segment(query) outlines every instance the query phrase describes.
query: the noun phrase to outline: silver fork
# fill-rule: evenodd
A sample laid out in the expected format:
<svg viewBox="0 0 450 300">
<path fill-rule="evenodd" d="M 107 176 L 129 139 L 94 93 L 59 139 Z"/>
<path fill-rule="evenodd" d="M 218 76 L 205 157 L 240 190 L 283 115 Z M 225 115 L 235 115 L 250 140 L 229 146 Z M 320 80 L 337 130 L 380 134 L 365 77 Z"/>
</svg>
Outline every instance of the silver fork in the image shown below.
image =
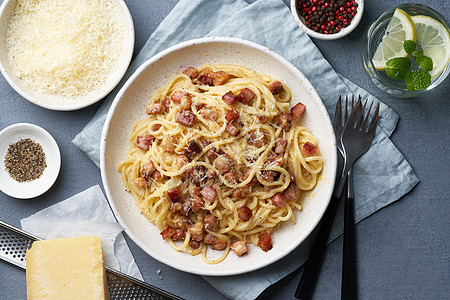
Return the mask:
<svg viewBox="0 0 450 300">
<path fill-rule="evenodd" d="M 341 141 L 344 159 L 344 166 L 339 184 L 336 187 L 333 196 L 327 209 L 322 219 L 317 237 L 312 249 L 309 259 L 306 263 L 303 273 L 294 296 L 299 299 L 311 299 L 312 294 L 318 275 L 325 251 L 329 233 L 331 228 L 338 203 L 349 171 L 354 163 L 361 155 L 367 151 L 371 144 L 376 127 L 376 123 L 378 116 L 379 108 L 378 106 L 370 122 L 368 131 L 363 130 L 365 127 L 369 118 L 369 113 L 364 119 L 364 111 L 360 99 L 352 109 L 350 114 L 342 130 Z"/>
<path fill-rule="evenodd" d="M 352 167 L 347 174 L 346 192 L 344 199 L 344 226 L 343 241 L 344 239 L 342 270 L 341 299 L 356 299 L 356 246 L 355 237 L 354 214 L 353 180 Z M 339 96 L 335 112 L 334 125 L 337 147 L 342 157 L 345 155 L 341 140 L 343 130 L 348 118 L 348 98 L 346 95 L 345 104 L 344 121 L 342 121 L 341 96 Z M 351 107 L 352 109 L 354 106 L 354 96 L 352 96 Z M 361 96 L 359 96 L 359 100 L 361 100 Z"/>
<path fill-rule="evenodd" d="M 346 194 L 344 200 L 344 223 L 343 246 L 342 276 L 341 293 L 341 299 L 356 299 L 357 292 L 357 288 L 356 284 L 357 280 L 356 273 L 356 248 L 355 235 L 354 212 L 353 178 L 352 171 L 352 167 L 350 167 L 347 176 L 347 185 Z M 348 99 L 346 96 L 345 106 L 344 123 L 342 123 L 341 110 L 341 98 L 340 96 L 336 107 L 335 120 L 335 131 L 337 140 L 337 147 L 344 159 L 345 158 L 345 154 L 341 139 L 343 129 L 348 117 Z M 357 120 L 356 125 L 361 131 L 365 128 L 373 103 L 370 106 L 364 120 L 363 118 L 367 102 L 366 100 Z M 376 121 L 379 111 L 379 104 L 374 113 L 374 118 Z M 352 97 L 351 107 L 354 108 L 354 97 Z M 359 101 L 361 101 L 361 96 L 359 96 Z"/>
</svg>

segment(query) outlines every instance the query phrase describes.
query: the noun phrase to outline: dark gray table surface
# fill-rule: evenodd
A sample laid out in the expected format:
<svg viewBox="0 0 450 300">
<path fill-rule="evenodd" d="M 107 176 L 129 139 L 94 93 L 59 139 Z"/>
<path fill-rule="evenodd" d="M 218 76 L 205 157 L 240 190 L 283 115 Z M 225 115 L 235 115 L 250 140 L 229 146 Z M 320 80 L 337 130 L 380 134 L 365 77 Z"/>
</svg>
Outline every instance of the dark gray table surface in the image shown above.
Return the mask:
<svg viewBox="0 0 450 300">
<path fill-rule="evenodd" d="M 433 91 L 414 99 L 401 99 L 392 97 L 378 90 L 364 73 L 360 60 L 361 37 L 369 24 L 384 11 L 403 2 L 398 0 L 367 0 L 361 23 L 353 33 L 342 39 L 334 41 L 313 40 L 320 50 L 336 71 L 368 91 L 395 110 L 401 116 L 398 126 L 391 139 L 412 166 L 421 181 L 413 190 L 398 201 L 357 224 L 357 250 L 359 295 L 361 299 L 450 299 L 450 153 L 449 149 L 450 105 L 450 78 Z M 97 110 L 99 103 L 78 111 L 68 112 L 50 111 L 32 104 L 20 97 L 0 75 L 0 130 L 9 125 L 21 122 L 30 122 L 41 126 L 51 133 L 61 149 L 62 167 L 55 185 L 45 194 L 32 200 L 20 200 L 12 198 L 0 192 L 0 219 L 19 228 L 21 219 L 97 184 L 101 185 L 100 171 L 85 154 L 71 143 L 75 135 L 81 131 Z M 145 281 L 186 299 L 221 299 L 226 298 L 199 276 L 181 272 L 154 260 L 127 238 L 128 242 Z M 177 2 L 177 0 L 125 0 L 134 20 L 136 35 L 135 56 L 143 46 L 148 38 Z M 328 248 L 314 295 L 315 299 L 340 299 L 342 244 L 342 236 L 332 243 Z M 0 299 L 26 299 L 26 287 L 25 272 L 8 264 L 0 262 Z M 258 299 L 294 299 L 294 292 L 301 274 L 301 269 L 294 272 L 262 293 Z M 411 1 L 425 4 L 439 11 L 449 22 L 450 18 L 450 0 L 430 0 L 426 1 Z"/>
</svg>

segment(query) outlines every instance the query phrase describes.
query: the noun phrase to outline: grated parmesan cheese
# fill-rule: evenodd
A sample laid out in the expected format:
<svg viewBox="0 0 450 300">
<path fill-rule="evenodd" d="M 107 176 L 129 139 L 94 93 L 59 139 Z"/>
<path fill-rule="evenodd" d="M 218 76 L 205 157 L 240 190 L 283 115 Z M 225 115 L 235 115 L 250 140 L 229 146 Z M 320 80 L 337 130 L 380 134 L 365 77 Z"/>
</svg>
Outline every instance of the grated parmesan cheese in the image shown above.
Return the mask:
<svg viewBox="0 0 450 300">
<path fill-rule="evenodd" d="M 125 24 L 120 16 L 119 8 L 110 0 L 19 0 L 10 20 L 6 40 L 7 53 L 14 75 L 24 82 L 26 86 L 38 93 L 46 95 L 55 95 L 74 99 L 85 96 L 99 89 L 106 81 L 108 76 L 117 68 L 123 45 L 125 28 Z"/>
</svg>

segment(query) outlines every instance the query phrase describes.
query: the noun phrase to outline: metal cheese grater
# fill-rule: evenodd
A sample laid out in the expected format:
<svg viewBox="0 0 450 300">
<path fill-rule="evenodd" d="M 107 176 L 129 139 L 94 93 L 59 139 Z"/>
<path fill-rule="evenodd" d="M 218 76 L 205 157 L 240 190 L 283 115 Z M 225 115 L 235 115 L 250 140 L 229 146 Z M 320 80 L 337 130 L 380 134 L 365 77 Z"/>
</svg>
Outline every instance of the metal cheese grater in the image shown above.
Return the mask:
<svg viewBox="0 0 450 300">
<path fill-rule="evenodd" d="M 150 299 L 154 300 L 177 299 L 183 299 L 149 284 L 115 270 L 106 267 L 106 273 L 109 291 L 111 299 Z M 24 269 L 26 268 L 26 252 L 31 246 L 33 242 L 40 239 L 22 230 L 0 221 L 0 258 L 14 265 Z"/>
</svg>

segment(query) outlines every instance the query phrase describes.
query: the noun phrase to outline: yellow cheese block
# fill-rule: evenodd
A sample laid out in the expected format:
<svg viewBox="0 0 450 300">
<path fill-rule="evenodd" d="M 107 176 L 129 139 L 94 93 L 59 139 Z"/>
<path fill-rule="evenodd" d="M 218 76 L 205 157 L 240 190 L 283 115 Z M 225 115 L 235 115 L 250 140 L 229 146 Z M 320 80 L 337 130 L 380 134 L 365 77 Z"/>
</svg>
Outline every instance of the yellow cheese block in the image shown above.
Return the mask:
<svg viewBox="0 0 450 300">
<path fill-rule="evenodd" d="M 80 237 L 39 241 L 34 242 L 31 248 L 27 251 L 26 264 L 27 294 L 27 299 L 109 299 L 101 242 L 101 238 L 90 236 Z"/>
</svg>

